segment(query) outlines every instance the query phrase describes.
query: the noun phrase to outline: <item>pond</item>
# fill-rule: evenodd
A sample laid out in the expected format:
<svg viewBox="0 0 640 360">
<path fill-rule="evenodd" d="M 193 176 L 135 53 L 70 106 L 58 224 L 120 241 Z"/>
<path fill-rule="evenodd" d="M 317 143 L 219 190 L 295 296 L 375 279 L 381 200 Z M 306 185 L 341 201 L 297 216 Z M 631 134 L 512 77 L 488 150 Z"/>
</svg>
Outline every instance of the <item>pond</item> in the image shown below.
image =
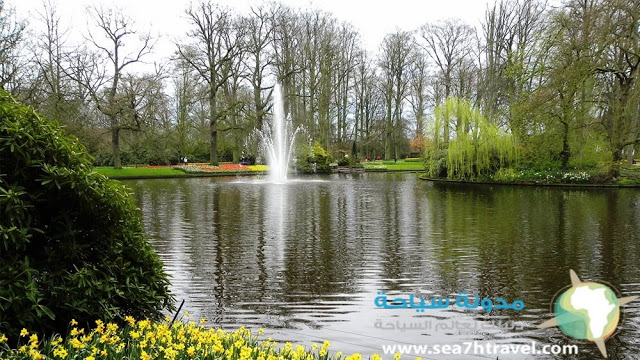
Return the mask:
<svg viewBox="0 0 640 360">
<path fill-rule="evenodd" d="M 461 344 L 473 341 L 506 344 L 578 344 L 579 352 L 575 359 L 603 358 L 594 343 L 567 338 L 558 328 L 539 329 L 535 326 L 552 317 L 551 303 L 557 294 L 571 284 L 568 270 L 573 269 L 581 279 L 607 283 L 622 296 L 640 295 L 640 191 L 629 189 L 590 189 L 444 184 L 421 181 L 413 174 L 365 173 L 297 178 L 285 184 L 269 184 L 260 179 L 243 177 L 138 180 L 123 181 L 133 192 L 141 209 L 146 231 L 172 279 L 172 290 L 194 322 L 206 317 L 209 325 L 231 330 L 244 326 L 254 331 L 264 327 L 266 335 L 280 342 L 290 341 L 308 346 L 313 342 L 331 341 L 333 351 L 383 354 L 382 345 L 405 344 Z M 375 305 L 378 292 L 384 292 L 389 299 L 411 296 L 449 298 L 453 305 L 460 292 L 492 299 L 522 300 L 526 308 L 487 311 L 456 306 L 418 311 L 408 308 L 386 309 Z M 609 359 L 640 359 L 640 299 L 621 308 L 621 323 L 616 334 L 606 342 Z M 496 359 L 496 355 L 486 354 L 446 356 L 422 355 L 423 359 Z M 499 355 L 499 359 L 562 359 L 562 355 L 519 355 Z"/>
</svg>

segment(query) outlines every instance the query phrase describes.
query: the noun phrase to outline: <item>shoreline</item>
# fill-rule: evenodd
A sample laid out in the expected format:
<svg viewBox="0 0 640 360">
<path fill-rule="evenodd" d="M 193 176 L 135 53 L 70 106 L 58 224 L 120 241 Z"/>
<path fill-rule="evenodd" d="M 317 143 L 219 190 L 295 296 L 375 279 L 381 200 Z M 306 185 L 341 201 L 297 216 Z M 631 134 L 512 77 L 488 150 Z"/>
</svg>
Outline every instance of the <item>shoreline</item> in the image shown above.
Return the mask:
<svg viewBox="0 0 640 360">
<path fill-rule="evenodd" d="M 437 183 L 453 183 L 458 184 L 479 185 L 524 186 L 534 187 L 538 186 L 543 187 L 557 187 L 580 188 L 590 188 L 594 189 L 599 188 L 640 188 L 640 184 L 592 184 L 548 183 L 520 182 L 497 182 L 475 181 L 466 181 L 445 179 L 429 178 L 420 176 L 419 179 L 425 181 Z"/>
<path fill-rule="evenodd" d="M 110 176 L 104 175 L 110 179 L 115 180 L 130 180 L 153 179 L 161 179 L 184 178 L 207 177 L 237 176 L 246 176 L 267 175 L 267 172 L 259 172 L 222 172 L 200 173 L 186 173 L 178 175 L 142 175 L 120 176 Z"/>
<path fill-rule="evenodd" d="M 507 186 L 548 187 L 585 188 L 589 188 L 593 189 L 600 188 L 640 188 L 640 184 L 587 184 L 553 183 L 517 182 L 498 182 L 476 181 L 466 181 L 445 179 L 431 178 L 420 176 L 419 180 L 437 183 L 444 183 L 474 185 L 492 185 Z M 115 180 L 136 180 L 159 179 L 189 178 L 210 177 L 241 176 L 266 176 L 268 172 L 212 172 L 210 173 L 187 173 L 179 175 L 143 175 L 121 176 L 106 176 L 110 179 Z M 415 170 L 411 169 L 407 170 L 371 169 L 362 171 L 333 171 L 325 175 L 335 174 L 389 173 L 421 173 L 425 171 L 421 170 Z M 299 176 L 314 175 L 324 175 L 326 174 L 306 174 L 295 174 Z"/>
<path fill-rule="evenodd" d="M 221 172 L 199 173 L 188 173 L 172 175 L 142 175 L 120 176 L 106 176 L 110 179 L 115 180 L 131 180 L 154 179 L 190 178 L 201 177 L 212 177 L 235 176 L 252 176 L 267 175 L 267 172 L 261 172 L 254 171 L 250 172 Z M 346 174 L 369 173 L 421 173 L 425 170 L 416 170 L 412 169 L 404 170 L 372 169 L 373 170 L 355 171 L 335 171 L 328 173 L 309 174 L 305 173 L 293 174 L 298 176 L 315 175 Z"/>
</svg>

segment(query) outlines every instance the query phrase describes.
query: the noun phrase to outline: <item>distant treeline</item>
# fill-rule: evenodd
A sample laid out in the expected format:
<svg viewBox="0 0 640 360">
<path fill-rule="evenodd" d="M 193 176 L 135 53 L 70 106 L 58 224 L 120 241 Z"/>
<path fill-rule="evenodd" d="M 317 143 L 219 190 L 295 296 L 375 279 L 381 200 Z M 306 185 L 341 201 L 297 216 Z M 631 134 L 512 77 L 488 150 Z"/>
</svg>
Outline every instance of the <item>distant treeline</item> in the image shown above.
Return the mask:
<svg viewBox="0 0 640 360">
<path fill-rule="evenodd" d="M 209 1 L 194 3 L 184 10 L 192 27 L 176 45 L 173 58 L 162 63 L 153 53 L 154 35 L 139 27 L 124 12 L 109 8 L 91 7 L 87 10 L 89 29 L 69 28 L 52 3 L 46 5 L 29 26 L 5 6 L 0 13 L 0 85 L 47 117 L 59 120 L 88 147 L 98 164 L 119 166 L 123 163 L 176 163 L 182 155 L 193 161 L 239 161 L 242 156 L 260 156 L 255 131 L 270 123 L 272 89 L 276 80 L 282 83 L 285 107 L 294 124 L 307 129 L 299 142 L 309 144 L 316 140 L 330 155 L 351 153 L 354 159 L 381 156 L 388 159 L 450 151 L 449 145 L 469 136 L 479 142 L 462 148 L 480 147 L 480 141 L 508 141 L 515 147 L 518 166 L 589 167 L 612 163 L 613 174 L 621 159 L 631 160 L 640 138 L 640 87 L 637 82 L 640 59 L 640 2 L 621 0 L 568 0 L 553 8 L 544 1 L 500 1 L 488 8 L 478 29 L 453 18 L 426 24 L 413 31 L 397 31 L 386 36 L 375 53 L 364 48 L 356 28 L 321 10 L 300 10 L 276 3 L 265 3 L 242 14 Z M 156 63 L 154 71 L 133 71 L 135 63 Z M 480 139 L 480 125 L 502 135 Z M 71 32 L 79 32 L 86 41 L 76 44 L 68 40 Z M 471 165 L 459 163 L 457 171 L 475 171 Z M 445 106 L 449 98 L 465 106 Z M 301 146 L 299 152 L 310 151 L 311 146 Z M 467 112 L 449 113 L 458 108 Z"/>
</svg>

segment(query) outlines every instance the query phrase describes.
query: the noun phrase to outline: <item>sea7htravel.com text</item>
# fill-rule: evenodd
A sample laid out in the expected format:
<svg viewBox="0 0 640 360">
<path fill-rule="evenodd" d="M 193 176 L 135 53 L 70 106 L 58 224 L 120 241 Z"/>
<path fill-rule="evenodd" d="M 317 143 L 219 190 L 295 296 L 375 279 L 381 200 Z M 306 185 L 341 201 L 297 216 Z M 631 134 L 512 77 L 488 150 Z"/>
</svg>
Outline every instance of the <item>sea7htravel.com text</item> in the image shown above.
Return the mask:
<svg viewBox="0 0 640 360">
<path fill-rule="evenodd" d="M 538 344 L 535 340 L 528 344 L 500 344 L 493 342 L 470 341 L 457 344 L 408 345 L 406 344 L 394 344 L 382 345 L 383 354 L 394 354 L 398 353 L 412 355 L 511 355 L 515 354 L 530 355 L 573 355 L 578 354 L 578 345 Z"/>
</svg>

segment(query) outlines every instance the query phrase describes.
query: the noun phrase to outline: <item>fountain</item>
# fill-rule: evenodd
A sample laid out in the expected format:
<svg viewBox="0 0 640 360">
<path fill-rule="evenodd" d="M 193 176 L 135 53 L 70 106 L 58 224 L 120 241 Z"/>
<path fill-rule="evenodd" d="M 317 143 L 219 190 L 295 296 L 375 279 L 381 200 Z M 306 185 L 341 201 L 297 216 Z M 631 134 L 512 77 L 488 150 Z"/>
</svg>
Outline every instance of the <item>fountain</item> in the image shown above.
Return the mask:
<svg viewBox="0 0 640 360">
<path fill-rule="evenodd" d="M 275 183 L 283 183 L 287 181 L 287 174 L 290 157 L 294 144 L 294 140 L 299 128 L 292 131 L 291 119 L 285 116 L 282 94 L 280 84 L 276 83 L 272 96 L 273 100 L 273 120 L 271 126 L 265 122 L 263 128 L 259 133 L 262 144 L 262 149 L 266 152 L 267 156 L 269 169 L 268 174 L 268 181 Z"/>
</svg>

